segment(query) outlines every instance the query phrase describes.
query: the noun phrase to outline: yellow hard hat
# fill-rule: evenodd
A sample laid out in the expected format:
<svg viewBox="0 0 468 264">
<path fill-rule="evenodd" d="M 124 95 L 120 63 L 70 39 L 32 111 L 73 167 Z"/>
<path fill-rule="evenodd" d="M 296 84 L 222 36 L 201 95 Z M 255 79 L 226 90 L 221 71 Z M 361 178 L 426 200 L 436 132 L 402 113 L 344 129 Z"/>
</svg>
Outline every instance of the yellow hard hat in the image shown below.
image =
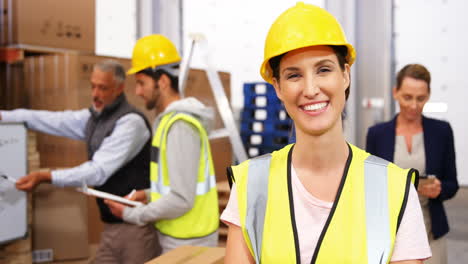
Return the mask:
<svg viewBox="0 0 468 264">
<path fill-rule="evenodd" d="M 296 49 L 312 46 L 325 45 L 342 46 L 346 46 L 348 50 L 347 63 L 351 66 L 355 59 L 356 53 L 354 47 L 346 41 L 346 37 L 342 28 L 338 21 L 326 10 L 310 4 L 305 4 L 299 1 L 295 6 L 290 8 L 280 15 L 272 25 L 269 31 L 265 42 L 264 55 L 264 60 L 261 66 L 260 73 L 263 78 L 269 83 L 273 83 L 273 77 L 272 70 L 269 64 L 269 60 L 274 57 Z"/>
<path fill-rule="evenodd" d="M 132 65 L 131 69 L 127 71 L 127 74 L 130 75 L 138 72 L 147 68 L 153 68 L 164 65 L 176 63 L 181 61 L 181 59 L 174 44 L 170 40 L 164 36 L 159 34 L 153 34 L 140 38 L 136 43 L 133 50 L 132 59 Z"/>
</svg>

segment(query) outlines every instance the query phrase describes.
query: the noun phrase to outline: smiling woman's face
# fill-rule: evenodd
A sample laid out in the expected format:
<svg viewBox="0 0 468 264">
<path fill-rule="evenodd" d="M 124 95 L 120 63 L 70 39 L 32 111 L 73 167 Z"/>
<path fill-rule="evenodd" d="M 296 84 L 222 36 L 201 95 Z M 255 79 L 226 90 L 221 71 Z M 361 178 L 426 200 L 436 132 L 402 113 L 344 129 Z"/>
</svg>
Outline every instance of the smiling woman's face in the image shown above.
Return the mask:
<svg viewBox="0 0 468 264">
<path fill-rule="evenodd" d="M 341 130 L 341 114 L 344 108 L 345 102 L 345 91 L 349 85 L 349 67 L 346 63 L 344 71 L 340 67 L 337 56 L 332 48 L 327 46 L 314 46 L 295 50 L 288 53 L 282 58 L 279 67 L 279 80 L 274 78 L 274 85 L 278 97 L 282 100 L 289 115 L 293 119 L 298 130 L 311 135 L 320 135 L 325 133 L 338 126 Z"/>
</svg>

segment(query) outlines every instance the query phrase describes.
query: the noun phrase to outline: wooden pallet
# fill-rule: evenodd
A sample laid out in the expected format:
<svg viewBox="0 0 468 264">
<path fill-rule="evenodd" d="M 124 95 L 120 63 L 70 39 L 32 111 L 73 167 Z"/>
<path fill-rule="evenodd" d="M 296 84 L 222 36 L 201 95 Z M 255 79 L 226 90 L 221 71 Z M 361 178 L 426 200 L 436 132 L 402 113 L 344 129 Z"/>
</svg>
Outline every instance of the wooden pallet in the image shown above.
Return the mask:
<svg viewBox="0 0 468 264">
<path fill-rule="evenodd" d="M 0 49 L 0 62 L 12 63 L 23 60 L 24 58 L 24 50 L 20 49 L 3 47 L 1 48 Z"/>
<path fill-rule="evenodd" d="M 0 62 L 11 63 L 22 61 L 25 57 L 29 56 L 33 56 L 49 54 L 62 54 L 66 53 L 71 54 L 79 54 L 90 55 L 90 53 L 81 51 L 66 49 L 45 47 L 43 46 L 27 45 L 19 44 L 17 45 L 13 45 L 0 47 Z"/>
</svg>

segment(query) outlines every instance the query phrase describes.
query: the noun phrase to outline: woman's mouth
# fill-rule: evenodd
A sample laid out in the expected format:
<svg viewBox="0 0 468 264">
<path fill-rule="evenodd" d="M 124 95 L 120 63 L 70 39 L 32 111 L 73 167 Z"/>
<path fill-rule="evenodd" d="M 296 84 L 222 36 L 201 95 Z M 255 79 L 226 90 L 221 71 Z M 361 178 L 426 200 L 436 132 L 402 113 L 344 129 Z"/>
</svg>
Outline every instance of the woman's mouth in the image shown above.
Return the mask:
<svg viewBox="0 0 468 264">
<path fill-rule="evenodd" d="M 315 104 L 310 104 L 303 107 L 301 108 L 304 109 L 306 111 L 318 111 L 326 107 L 327 107 L 328 103 L 326 102 L 323 102 Z"/>
<path fill-rule="evenodd" d="M 315 103 L 309 104 L 302 106 L 301 105 L 301 109 L 307 112 L 320 112 L 324 111 L 327 107 L 329 103 L 327 102 L 318 102 L 320 103 Z"/>
</svg>

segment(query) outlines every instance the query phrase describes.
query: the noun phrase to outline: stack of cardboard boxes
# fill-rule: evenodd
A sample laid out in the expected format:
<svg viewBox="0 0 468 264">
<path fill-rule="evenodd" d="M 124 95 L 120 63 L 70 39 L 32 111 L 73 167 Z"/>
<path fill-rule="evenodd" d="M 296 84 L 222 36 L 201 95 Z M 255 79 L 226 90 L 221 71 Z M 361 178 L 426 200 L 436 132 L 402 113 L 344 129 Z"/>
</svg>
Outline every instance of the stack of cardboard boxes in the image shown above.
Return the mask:
<svg viewBox="0 0 468 264">
<path fill-rule="evenodd" d="M 38 50 L 51 50 L 55 49 L 68 50 L 75 50 L 93 53 L 95 48 L 95 0 L 89 0 L 71 1 L 49 0 L 43 0 L 39 1 L 31 0 L 0 0 L 0 45 L 5 46 L 32 47 L 36 46 Z"/>
<path fill-rule="evenodd" d="M 0 0 L 0 105 L 0 109 L 11 109 L 20 108 L 50 110 L 75 110 L 89 107 L 91 103 L 89 78 L 94 64 L 99 61 L 108 57 L 94 56 L 95 0 L 72 1 L 52 0 Z M 46 185 L 38 187 L 33 196 L 31 219 L 32 223 L 32 240 L 29 236 L 29 253 L 34 252 L 35 261 L 65 261 L 81 259 L 85 262 L 93 254 L 88 251 L 88 244 L 95 244 L 99 242 L 102 225 L 94 198 L 88 198 L 70 188 L 61 189 Z M 35 156 L 34 167 L 29 169 L 74 167 L 87 160 L 86 148 L 83 142 L 37 133 L 37 137 L 34 141 L 40 154 Z M 190 70 L 185 96 L 195 96 L 207 105 L 216 106 L 205 71 Z M 211 140 L 216 173 L 218 182 L 225 181 L 226 169 L 232 162 L 231 148 L 228 138 Z M 134 94 L 135 81 L 133 76 L 129 76 L 125 83 L 127 99 L 145 113 L 150 122 L 154 121 L 155 113 L 144 109 L 143 101 Z M 230 94 L 230 75 L 226 73 L 219 73 L 227 95 Z M 223 125 L 218 113 L 214 127 L 220 129 Z M 128 69 L 131 62 L 126 59 L 117 59 Z"/>
</svg>

